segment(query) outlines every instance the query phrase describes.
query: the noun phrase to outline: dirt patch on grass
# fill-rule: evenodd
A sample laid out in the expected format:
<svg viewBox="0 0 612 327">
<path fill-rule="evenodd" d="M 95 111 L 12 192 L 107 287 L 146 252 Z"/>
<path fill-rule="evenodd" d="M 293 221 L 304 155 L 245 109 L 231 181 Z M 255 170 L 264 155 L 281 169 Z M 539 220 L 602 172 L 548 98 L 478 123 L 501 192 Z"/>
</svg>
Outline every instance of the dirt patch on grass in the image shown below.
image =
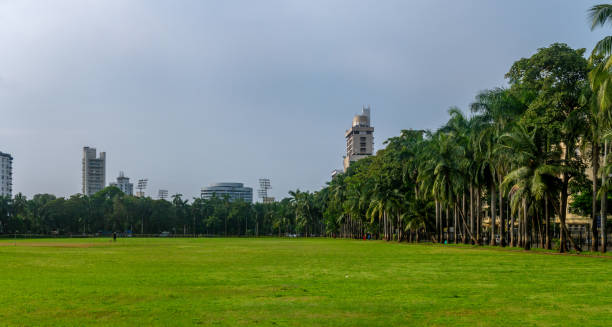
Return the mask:
<svg viewBox="0 0 612 327">
<path fill-rule="evenodd" d="M 87 248 L 100 245 L 102 244 L 97 243 L 72 243 L 50 242 L 0 242 L 0 247 L 11 247 L 15 246 L 22 247 L 52 247 L 73 248 Z"/>
</svg>

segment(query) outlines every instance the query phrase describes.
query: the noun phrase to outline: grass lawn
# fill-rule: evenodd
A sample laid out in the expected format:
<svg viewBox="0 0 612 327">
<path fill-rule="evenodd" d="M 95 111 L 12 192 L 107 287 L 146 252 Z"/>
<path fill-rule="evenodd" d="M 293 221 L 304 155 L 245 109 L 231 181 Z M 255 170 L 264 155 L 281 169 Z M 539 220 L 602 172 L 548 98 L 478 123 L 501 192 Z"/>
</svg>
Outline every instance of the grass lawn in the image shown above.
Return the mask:
<svg viewBox="0 0 612 327">
<path fill-rule="evenodd" d="M 319 239 L 120 239 L 115 244 L 106 239 L 62 239 L 58 240 L 18 240 L 15 247 L 12 240 L 0 240 L 0 325 L 53 326 L 111 325 L 115 326 L 184 325 L 239 326 L 533 326 L 612 326 L 612 260 L 608 258 L 550 255 L 481 248 L 475 249 L 458 246 L 412 245 L 381 242 Z"/>
</svg>

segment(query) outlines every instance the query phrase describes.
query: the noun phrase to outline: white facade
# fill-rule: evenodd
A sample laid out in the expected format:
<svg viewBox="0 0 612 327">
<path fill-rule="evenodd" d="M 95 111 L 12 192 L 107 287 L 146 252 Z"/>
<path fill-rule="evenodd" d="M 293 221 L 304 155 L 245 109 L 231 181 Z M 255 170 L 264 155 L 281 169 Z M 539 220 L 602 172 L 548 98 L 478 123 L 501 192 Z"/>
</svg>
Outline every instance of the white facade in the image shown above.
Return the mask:
<svg viewBox="0 0 612 327">
<path fill-rule="evenodd" d="M 112 182 L 108 184 L 111 186 L 114 186 L 119 188 L 124 194 L 129 195 L 133 195 L 133 183 L 130 183 L 128 177 L 125 177 L 123 172 L 120 172 L 116 182 Z"/>
<path fill-rule="evenodd" d="M 92 195 L 103 189 L 106 185 L 105 178 L 105 172 L 106 164 L 105 152 L 100 152 L 99 157 L 96 157 L 96 148 L 85 147 L 83 148 L 82 169 L 82 194 L 87 195 Z"/>
<path fill-rule="evenodd" d="M 344 171 L 347 170 L 351 163 L 361 159 L 372 155 L 374 150 L 374 144 L 373 146 L 374 139 L 373 135 L 374 129 L 370 123 L 370 107 L 363 106 L 362 113 L 363 114 L 354 116 L 351 129 L 347 130 L 345 134 L 346 142 L 346 149 L 347 153 L 344 159 Z"/>
<path fill-rule="evenodd" d="M 13 159 L 11 155 L 7 153 L 0 152 L 0 196 L 5 196 L 12 197 L 12 161 Z"/>
</svg>

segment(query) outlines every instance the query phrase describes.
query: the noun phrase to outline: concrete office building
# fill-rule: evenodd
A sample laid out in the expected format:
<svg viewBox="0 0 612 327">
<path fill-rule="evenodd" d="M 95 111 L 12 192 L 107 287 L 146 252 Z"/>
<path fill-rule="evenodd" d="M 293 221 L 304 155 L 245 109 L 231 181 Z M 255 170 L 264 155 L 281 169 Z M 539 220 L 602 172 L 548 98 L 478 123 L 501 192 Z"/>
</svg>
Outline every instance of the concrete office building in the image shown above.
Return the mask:
<svg viewBox="0 0 612 327">
<path fill-rule="evenodd" d="M 253 192 L 252 188 L 248 187 L 244 187 L 243 183 L 217 183 L 201 189 L 201 199 L 211 199 L 214 195 L 218 198 L 224 198 L 226 195 L 230 201 L 234 201 L 240 199 L 251 204 L 253 200 Z"/>
<path fill-rule="evenodd" d="M 370 106 L 364 106 L 360 115 L 355 115 L 352 122 L 352 127 L 345 132 L 347 154 L 344 158 L 344 171 L 346 171 L 352 162 L 354 162 L 373 154 L 373 142 L 374 140 L 373 135 L 374 127 L 371 126 L 370 117 Z"/>
<path fill-rule="evenodd" d="M 119 188 L 121 191 L 127 195 L 133 195 L 133 183 L 129 183 L 129 178 L 124 176 L 124 172 L 120 171 L 122 172 L 119 172 L 119 177 L 118 175 L 117 180 L 118 181 L 109 183 L 110 186 L 114 186 Z"/>
<path fill-rule="evenodd" d="M 82 169 L 82 194 L 87 195 L 92 195 L 101 190 L 105 187 L 105 177 L 106 159 L 105 152 L 100 152 L 99 157 L 96 157 L 96 148 L 85 147 L 83 148 Z"/>
<path fill-rule="evenodd" d="M 13 158 L 10 154 L 6 153 L 0 152 L 0 196 L 5 196 L 12 197 L 12 162 Z"/>
</svg>

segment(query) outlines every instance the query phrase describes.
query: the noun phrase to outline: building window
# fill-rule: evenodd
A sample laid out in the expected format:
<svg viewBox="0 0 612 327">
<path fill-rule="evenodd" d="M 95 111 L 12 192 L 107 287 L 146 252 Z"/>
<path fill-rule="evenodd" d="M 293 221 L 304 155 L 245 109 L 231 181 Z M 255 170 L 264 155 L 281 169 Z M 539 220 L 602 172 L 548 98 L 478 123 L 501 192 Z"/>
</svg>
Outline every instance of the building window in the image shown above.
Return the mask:
<svg viewBox="0 0 612 327">
<path fill-rule="evenodd" d="M 371 135 L 372 133 L 372 131 L 367 131 L 366 134 Z"/>
</svg>

